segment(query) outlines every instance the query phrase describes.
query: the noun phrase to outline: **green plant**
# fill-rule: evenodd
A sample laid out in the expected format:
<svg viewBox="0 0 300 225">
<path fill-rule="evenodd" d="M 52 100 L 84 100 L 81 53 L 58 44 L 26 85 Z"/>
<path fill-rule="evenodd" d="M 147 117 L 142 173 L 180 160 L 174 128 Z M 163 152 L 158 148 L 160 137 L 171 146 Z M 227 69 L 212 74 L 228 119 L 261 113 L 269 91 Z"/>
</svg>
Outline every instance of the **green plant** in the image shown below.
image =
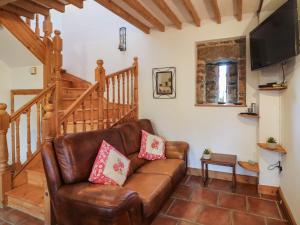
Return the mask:
<svg viewBox="0 0 300 225">
<path fill-rule="evenodd" d="M 211 152 L 211 150 L 207 148 L 206 148 L 203 153 L 204 154 L 210 154 Z"/>
<path fill-rule="evenodd" d="M 270 137 L 267 139 L 267 143 L 272 143 L 276 144 L 277 142 L 275 138 L 274 137 Z"/>
</svg>

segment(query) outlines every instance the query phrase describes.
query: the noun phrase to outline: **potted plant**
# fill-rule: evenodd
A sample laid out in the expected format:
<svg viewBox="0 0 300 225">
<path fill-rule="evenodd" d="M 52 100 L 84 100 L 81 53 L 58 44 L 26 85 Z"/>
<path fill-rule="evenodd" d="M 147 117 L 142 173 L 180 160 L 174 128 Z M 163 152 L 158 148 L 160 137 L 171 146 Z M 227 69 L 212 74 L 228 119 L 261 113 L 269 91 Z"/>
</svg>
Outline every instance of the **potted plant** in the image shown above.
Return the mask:
<svg viewBox="0 0 300 225">
<path fill-rule="evenodd" d="M 203 153 L 203 159 L 210 159 L 211 157 L 211 153 L 212 153 L 210 149 L 206 148 Z"/>
<path fill-rule="evenodd" d="M 277 146 L 277 142 L 275 138 L 273 137 L 269 137 L 267 140 L 267 147 L 271 149 L 275 149 Z"/>
</svg>

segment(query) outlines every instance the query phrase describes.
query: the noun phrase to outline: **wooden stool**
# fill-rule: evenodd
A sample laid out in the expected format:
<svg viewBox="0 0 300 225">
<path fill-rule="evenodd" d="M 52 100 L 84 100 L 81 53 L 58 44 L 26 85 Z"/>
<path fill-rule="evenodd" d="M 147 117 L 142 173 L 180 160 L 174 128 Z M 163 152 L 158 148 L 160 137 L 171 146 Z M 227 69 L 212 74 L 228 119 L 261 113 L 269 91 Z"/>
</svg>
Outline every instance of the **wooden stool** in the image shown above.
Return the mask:
<svg viewBox="0 0 300 225">
<path fill-rule="evenodd" d="M 236 187 L 236 170 L 237 156 L 235 155 L 224 154 L 212 153 L 210 159 L 203 159 L 203 157 L 201 158 L 202 174 L 204 186 L 206 186 L 209 178 L 208 173 L 208 164 L 217 165 L 223 166 L 232 167 L 233 174 L 232 177 L 232 181 L 233 185 L 232 186 L 232 190 L 235 191 Z"/>
</svg>

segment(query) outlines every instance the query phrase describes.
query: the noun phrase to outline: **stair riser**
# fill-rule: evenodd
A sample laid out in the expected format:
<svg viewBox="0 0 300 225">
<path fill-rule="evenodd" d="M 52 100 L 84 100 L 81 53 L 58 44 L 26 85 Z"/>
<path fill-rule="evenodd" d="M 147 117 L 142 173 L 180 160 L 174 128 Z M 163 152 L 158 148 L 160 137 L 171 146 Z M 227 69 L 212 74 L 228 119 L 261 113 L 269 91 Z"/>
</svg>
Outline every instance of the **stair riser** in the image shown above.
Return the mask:
<svg viewBox="0 0 300 225">
<path fill-rule="evenodd" d="M 68 80 L 62 80 L 62 87 L 66 87 L 69 88 L 73 87 L 73 82 Z"/>
<path fill-rule="evenodd" d="M 82 93 L 86 90 L 82 89 L 63 89 L 63 97 L 68 98 L 76 98 L 82 95 Z"/>
<path fill-rule="evenodd" d="M 11 196 L 8 196 L 7 199 L 7 206 L 11 208 L 16 209 L 20 211 L 30 215 L 34 217 L 39 219 L 44 220 L 45 216 L 44 209 L 45 208 L 38 205 L 34 205 L 30 203 L 28 203 L 24 201 Z"/>
<path fill-rule="evenodd" d="M 26 171 L 27 173 L 27 183 L 33 185 L 35 185 L 41 187 L 45 187 L 46 185 L 45 175 L 39 172 L 33 171 L 28 171 L 30 170 Z"/>
</svg>

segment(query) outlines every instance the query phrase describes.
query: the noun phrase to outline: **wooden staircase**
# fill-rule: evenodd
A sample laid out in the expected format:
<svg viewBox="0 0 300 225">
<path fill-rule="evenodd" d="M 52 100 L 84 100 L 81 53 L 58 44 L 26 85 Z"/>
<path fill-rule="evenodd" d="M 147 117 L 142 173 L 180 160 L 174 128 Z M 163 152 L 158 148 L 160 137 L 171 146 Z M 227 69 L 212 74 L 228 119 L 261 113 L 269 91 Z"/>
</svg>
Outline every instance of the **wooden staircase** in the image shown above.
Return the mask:
<svg viewBox="0 0 300 225">
<path fill-rule="evenodd" d="M 43 220 L 47 224 L 51 224 L 50 201 L 41 156 L 41 148 L 43 143 L 52 141 L 56 136 L 93 130 L 108 128 L 123 122 L 137 119 L 138 111 L 138 62 L 136 57 L 131 66 L 108 75 L 105 71 L 102 60 L 98 60 L 95 71 L 95 83 L 88 82 L 62 69 L 62 40 L 58 30 L 52 38 L 52 26 L 49 15 L 45 17 L 44 26 L 44 36 L 40 37 L 39 28 L 32 31 L 28 22 L 24 22 L 17 16 L 0 9 L 0 22 L 44 64 L 44 89 L 35 97 L 10 115 L 6 111 L 7 105 L 0 102 L 0 206 L 7 206 L 21 211 Z M 11 137 L 6 135 L 10 128 Z M 7 141 L 12 143 L 8 149 Z M 36 24 L 40 23 L 37 18 Z M 8 158 L 12 159 L 10 164 Z"/>
</svg>

